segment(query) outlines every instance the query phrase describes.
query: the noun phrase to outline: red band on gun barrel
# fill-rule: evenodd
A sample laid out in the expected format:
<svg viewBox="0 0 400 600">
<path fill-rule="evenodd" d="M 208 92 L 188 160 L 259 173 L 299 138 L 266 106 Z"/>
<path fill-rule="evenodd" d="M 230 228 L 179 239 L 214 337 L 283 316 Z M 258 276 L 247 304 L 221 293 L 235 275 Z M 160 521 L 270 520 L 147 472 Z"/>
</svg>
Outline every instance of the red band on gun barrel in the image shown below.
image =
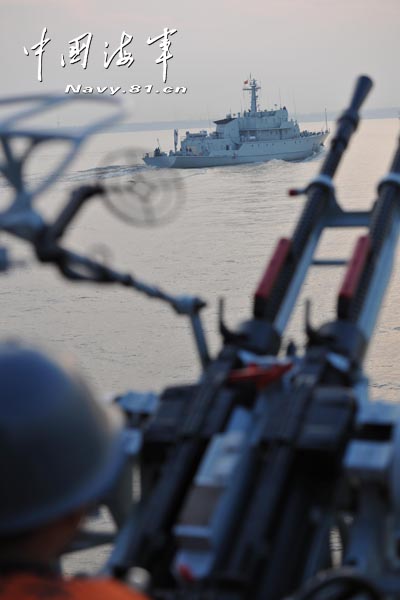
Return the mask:
<svg viewBox="0 0 400 600">
<path fill-rule="evenodd" d="M 274 253 L 263 276 L 255 293 L 255 301 L 266 301 L 268 298 L 275 284 L 282 267 L 286 260 L 291 247 L 291 240 L 286 238 L 281 238 L 278 243 Z"/>
<path fill-rule="evenodd" d="M 342 286 L 340 290 L 338 299 L 339 317 L 344 317 L 350 303 L 356 292 L 362 273 L 371 249 L 371 241 L 369 235 L 365 235 L 360 237 L 357 241 L 353 254 L 348 266 Z"/>
<path fill-rule="evenodd" d="M 227 382 L 231 384 L 252 383 L 256 385 L 257 389 L 262 389 L 271 383 L 281 378 L 286 372 L 292 368 L 293 364 L 290 362 L 282 364 L 278 364 L 265 368 L 253 364 L 241 369 L 233 370 L 229 376 Z"/>
</svg>

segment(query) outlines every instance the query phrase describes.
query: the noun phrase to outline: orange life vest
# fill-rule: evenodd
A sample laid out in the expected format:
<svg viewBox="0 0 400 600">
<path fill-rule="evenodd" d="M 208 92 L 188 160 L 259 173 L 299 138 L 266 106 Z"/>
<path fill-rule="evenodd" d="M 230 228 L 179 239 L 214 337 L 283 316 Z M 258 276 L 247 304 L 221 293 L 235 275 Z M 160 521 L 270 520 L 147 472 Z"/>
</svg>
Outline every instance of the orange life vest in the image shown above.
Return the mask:
<svg viewBox="0 0 400 600">
<path fill-rule="evenodd" d="M 0 600 L 105 600 L 149 600 L 148 597 L 125 586 L 116 581 L 110 579 L 90 578 L 78 578 L 66 579 L 56 576 L 46 576 L 25 572 L 16 572 L 0 576 Z"/>
</svg>

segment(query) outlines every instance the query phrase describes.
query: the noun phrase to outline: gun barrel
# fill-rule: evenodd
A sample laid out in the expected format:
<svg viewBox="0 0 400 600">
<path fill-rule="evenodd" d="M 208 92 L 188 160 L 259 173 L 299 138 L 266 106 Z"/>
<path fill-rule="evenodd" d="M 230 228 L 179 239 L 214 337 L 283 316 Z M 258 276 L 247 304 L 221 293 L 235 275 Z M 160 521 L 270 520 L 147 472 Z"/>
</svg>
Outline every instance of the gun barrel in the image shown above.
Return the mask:
<svg viewBox="0 0 400 600">
<path fill-rule="evenodd" d="M 320 176 L 307 187 L 307 201 L 290 243 L 290 248 L 283 260 L 280 252 L 278 256 L 273 257 L 257 291 L 254 306 L 254 316 L 273 323 L 278 333 L 282 334 L 295 302 L 302 283 L 313 258 L 313 254 L 324 226 L 328 209 L 335 200 L 331 181 L 352 135 L 357 127 L 359 119 L 359 109 L 367 96 L 372 86 L 372 80 L 366 76 L 361 76 L 357 81 L 356 86 L 349 105 L 338 121 L 337 131 L 331 142 L 330 148 L 320 171 Z M 281 261 L 278 272 L 276 265 Z"/>
<path fill-rule="evenodd" d="M 349 106 L 343 113 L 338 121 L 337 131 L 331 142 L 331 146 L 320 171 L 321 175 L 331 178 L 334 176 L 340 161 L 353 133 L 354 133 L 358 125 L 359 119 L 359 110 L 363 101 L 365 100 L 373 84 L 371 79 L 366 76 L 361 76 L 357 81 L 353 95 Z M 293 243 L 294 251 L 297 255 L 302 253 L 311 233 L 318 225 L 325 210 L 332 193 L 332 189 L 328 186 L 317 182 L 311 185 L 307 193 L 308 201 L 303 212 L 303 214 L 296 228 L 293 238 Z"/>
<path fill-rule="evenodd" d="M 349 106 L 342 114 L 338 121 L 338 127 L 335 135 L 331 143 L 331 148 L 323 163 L 320 173 L 329 177 L 333 177 L 336 171 L 342 156 L 346 149 L 352 135 L 358 127 L 359 117 L 359 111 L 373 85 L 372 80 L 366 76 L 360 76 L 357 81 Z"/>
<path fill-rule="evenodd" d="M 357 324 L 367 340 L 371 337 L 386 288 L 391 274 L 393 262 L 400 232 L 400 141 L 388 174 L 383 178 L 378 187 L 378 198 L 373 210 L 368 236 L 364 236 L 368 241 L 368 252 L 363 261 L 362 268 L 358 274 L 357 279 L 348 295 L 344 294 L 345 283 L 338 298 L 338 318 Z M 352 262 L 354 263 L 357 258 L 357 247 L 354 252 Z M 346 277 L 350 277 L 350 267 Z"/>
</svg>

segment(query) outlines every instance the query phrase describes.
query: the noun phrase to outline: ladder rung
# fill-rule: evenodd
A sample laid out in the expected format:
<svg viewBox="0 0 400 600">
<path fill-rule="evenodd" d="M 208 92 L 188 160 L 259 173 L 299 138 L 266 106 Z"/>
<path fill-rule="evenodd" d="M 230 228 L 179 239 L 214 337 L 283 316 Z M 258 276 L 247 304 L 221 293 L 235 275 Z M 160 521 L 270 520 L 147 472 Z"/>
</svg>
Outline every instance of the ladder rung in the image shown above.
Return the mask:
<svg viewBox="0 0 400 600">
<path fill-rule="evenodd" d="M 317 266 L 346 266 L 347 264 L 347 260 L 341 259 L 315 259 L 312 261 L 312 265 Z"/>
</svg>

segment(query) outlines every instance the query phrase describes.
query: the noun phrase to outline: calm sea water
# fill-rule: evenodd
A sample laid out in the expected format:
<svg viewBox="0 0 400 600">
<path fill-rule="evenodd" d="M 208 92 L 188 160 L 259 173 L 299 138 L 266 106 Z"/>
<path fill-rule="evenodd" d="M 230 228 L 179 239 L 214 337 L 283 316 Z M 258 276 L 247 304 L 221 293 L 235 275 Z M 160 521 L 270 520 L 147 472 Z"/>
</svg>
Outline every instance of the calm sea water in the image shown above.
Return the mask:
<svg viewBox="0 0 400 600">
<path fill-rule="evenodd" d="M 227 323 L 231 326 L 250 316 L 253 292 L 279 236 L 290 236 L 305 200 L 287 197 L 287 188 L 304 185 L 318 172 L 324 152 L 304 162 L 294 164 L 277 161 L 261 164 L 179 172 L 180 185 L 184 187 L 185 204 L 173 222 L 154 228 L 132 227 L 109 212 L 101 200 L 92 200 L 71 228 L 66 240 L 67 245 L 77 250 L 107 257 L 108 262 L 145 280 L 159 285 L 167 291 L 200 295 L 209 303 L 204 312 L 204 324 L 212 352 L 216 352 L 221 344 L 217 330 L 217 306 L 219 297 L 225 297 Z M 22 338 L 43 346 L 51 353 L 72 355 L 99 395 L 134 389 L 158 391 L 167 385 L 194 381 L 200 371 L 188 322 L 158 301 L 145 298 L 133 291 L 113 286 L 71 283 L 61 278 L 53 267 L 37 265 L 28 248 L 2 234 L 0 241 L 10 248 L 14 257 L 25 259 L 26 265 L 2 276 L 1 295 L 1 325 L 3 338 Z M 139 159 L 132 159 L 133 166 L 114 153 L 119 149 L 134 148 L 138 154 L 155 146 L 157 137 L 166 150 L 172 143 L 171 132 L 152 132 L 104 134 L 94 137 L 59 183 L 40 200 L 40 207 L 49 215 L 54 214 L 62 201 L 75 186 L 101 178 L 108 185 L 116 185 L 142 174 L 145 169 Z M 377 181 L 388 169 L 397 141 L 399 125 L 398 120 L 369 120 L 363 122 L 341 165 L 336 178 L 340 203 L 347 208 L 367 209 L 374 199 Z M 400 399 L 400 366 L 397 359 L 400 347 L 400 285 L 398 259 L 366 365 L 373 397 L 396 401 Z M 337 290 L 343 276 L 343 269 L 314 269 L 307 280 L 287 334 L 301 345 L 304 341 L 304 299 L 312 298 L 312 319 L 316 325 L 333 317 Z M 323 237 L 319 257 L 347 257 L 359 232 L 333 230 Z M 99 549 L 65 561 L 67 570 L 90 570 L 101 564 L 108 549 Z M 46 151 L 30 166 L 31 181 L 40 181 L 44 171 L 58 153 Z M 153 192 L 167 201 L 165 172 L 159 171 L 151 183 L 159 187 Z"/>
<path fill-rule="evenodd" d="M 66 241 L 74 249 L 105 256 L 110 263 L 168 291 L 200 295 L 209 303 L 204 312 L 204 323 L 212 352 L 216 352 L 220 343 L 217 327 L 217 305 L 219 296 L 225 298 L 227 323 L 232 326 L 250 315 L 253 292 L 279 236 L 291 234 L 304 202 L 302 198 L 288 198 L 288 187 L 304 185 L 319 170 L 322 154 L 300 163 L 274 161 L 270 163 L 178 172 L 185 195 L 185 204 L 172 222 L 155 228 L 131 227 L 107 211 L 102 200 L 93 200 L 72 227 Z M 72 354 L 99 394 L 119 392 L 132 388 L 160 390 L 166 385 L 191 381 L 199 375 L 199 366 L 188 322 L 159 301 L 147 299 L 135 292 L 119 287 L 71 283 L 61 278 L 53 268 L 36 264 L 28 249 L 12 241 L 13 256 L 27 258 L 27 265 L 2 276 L 1 297 L 1 321 L 3 337 L 21 337 L 43 345 L 51 352 Z M 113 154 L 119 149 L 151 150 L 157 139 L 167 150 L 173 141 L 171 131 L 99 134 L 85 147 L 65 176 L 39 203 L 45 212 L 52 214 L 74 186 L 101 176 L 106 183 L 115 185 L 144 171 L 140 159 L 134 169 L 124 166 L 125 158 Z M 396 145 L 399 125 L 397 120 L 365 120 L 355 136 L 337 174 L 338 199 L 345 208 L 368 208 L 374 199 L 377 180 L 387 171 Z M 373 396 L 393 400 L 400 399 L 400 366 L 397 362 L 400 344 L 399 278 L 395 269 L 366 366 L 371 379 Z M 288 336 L 303 344 L 304 298 L 312 298 L 312 317 L 315 325 L 333 317 L 336 295 L 343 273 L 340 269 L 312 269 L 288 330 Z M 322 241 L 319 256 L 348 256 L 358 231 L 329 231 Z M 48 152 L 30 168 L 32 179 L 40 179 L 53 154 Z M 162 192 L 165 173 L 159 171 L 156 182 Z M 9 237 L 1 240 L 10 246 Z"/>
</svg>

